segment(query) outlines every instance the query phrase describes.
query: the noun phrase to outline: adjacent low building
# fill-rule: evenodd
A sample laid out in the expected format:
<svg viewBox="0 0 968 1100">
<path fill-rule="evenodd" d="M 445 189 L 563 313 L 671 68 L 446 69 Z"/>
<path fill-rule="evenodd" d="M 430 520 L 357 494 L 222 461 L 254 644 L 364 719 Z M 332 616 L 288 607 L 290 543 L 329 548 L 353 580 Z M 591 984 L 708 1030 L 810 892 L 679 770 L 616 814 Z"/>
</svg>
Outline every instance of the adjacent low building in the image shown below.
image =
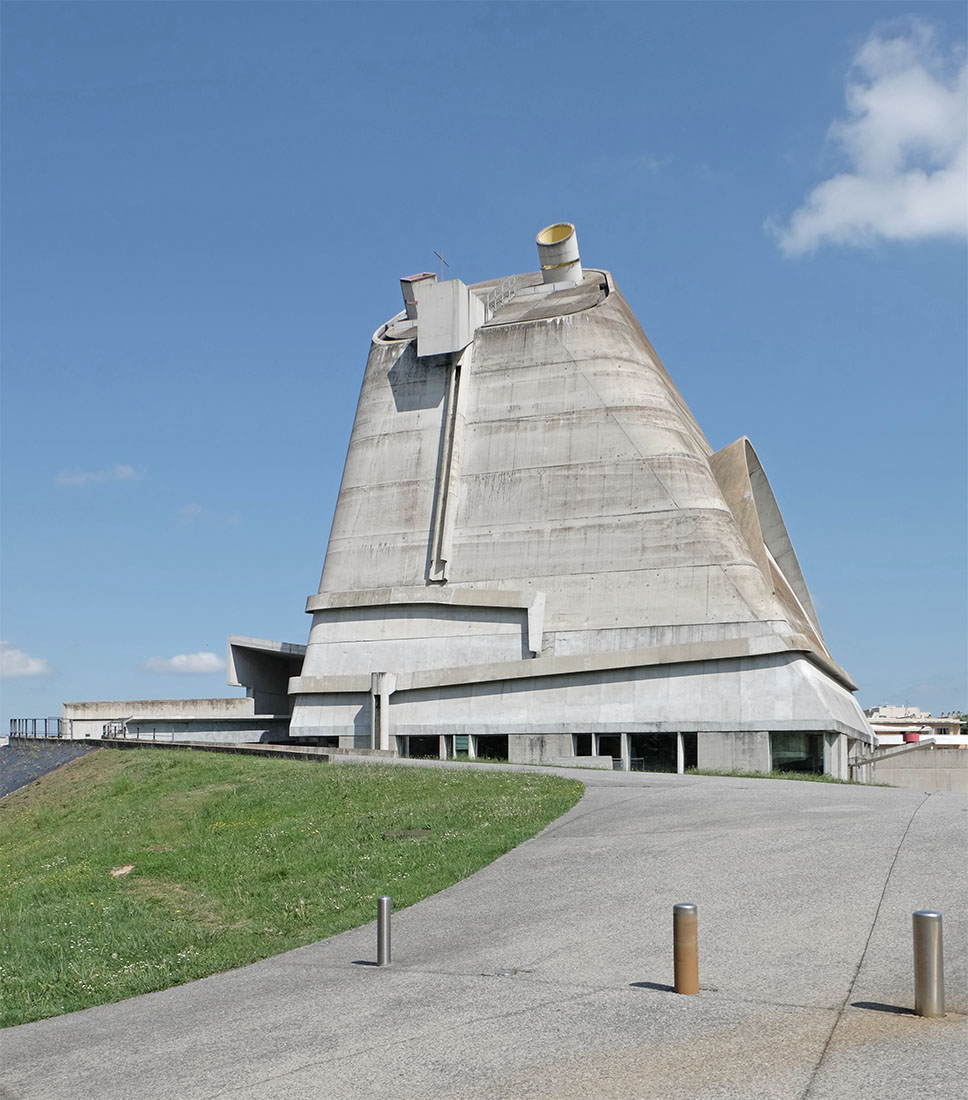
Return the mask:
<svg viewBox="0 0 968 1100">
<path fill-rule="evenodd" d="M 276 742 L 287 741 L 291 714 L 288 692 L 288 680 L 300 671 L 305 653 L 303 645 L 233 635 L 228 638 L 227 680 L 230 686 L 245 687 L 246 697 L 186 699 L 126 700 L 64 702 L 56 736 L 77 739 L 115 737 L 162 741 Z M 32 733 L 24 719 L 11 722 L 11 734 L 36 737 L 36 724 Z"/>
</svg>

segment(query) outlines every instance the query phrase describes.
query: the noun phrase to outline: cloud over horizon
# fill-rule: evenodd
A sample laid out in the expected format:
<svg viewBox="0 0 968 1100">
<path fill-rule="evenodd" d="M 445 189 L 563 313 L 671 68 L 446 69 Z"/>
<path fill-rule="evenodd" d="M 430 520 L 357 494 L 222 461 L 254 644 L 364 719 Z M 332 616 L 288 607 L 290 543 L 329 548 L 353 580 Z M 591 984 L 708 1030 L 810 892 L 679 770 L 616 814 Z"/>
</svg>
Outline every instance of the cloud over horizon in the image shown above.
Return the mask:
<svg viewBox="0 0 968 1100">
<path fill-rule="evenodd" d="M 32 657 L 5 641 L 0 641 L 0 679 L 9 679 L 27 677 L 51 675 L 54 671 L 46 659 Z"/>
<path fill-rule="evenodd" d="M 70 470 L 63 470 L 56 477 L 56 484 L 64 486 L 81 487 L 92 484 L 117 481 L 129 481 L 142 479 L 143 474 L 132 466 L 124 464 L 117 464 L 106 469 L 90 471 Z"/>
<path fill-rule="evenodd" d="M 141 668 L 148 672 L 167 675 L 177 675 L 186 674 L 190 675 L 205 674 L 223 670 L 226 666 L 226 661 L 212 652 L 199 652 L 195 653 L 176 655 L 170 658 L 151 657 L 141 663 Z"/>
<path fill-rule="evenodd" d="M 943 50 L 932 27 L 916 18 L 893 24 L 893 31 L 874 31 L 854 57 L 845 87 L 846 115 L 832 123 L 827 136 L 840 147 L 849 168 L 815 186 L 785 226 L 769 220 L 765 228 L 774 235 L 783 254 L 791 258 L 811 252 L 825 242 L 850 246 L 868 246 L 880 239 L 900 241 L 966 237 L 968 231 L 968 71 L 963 47 L 956 53 Z"/>
</svg>

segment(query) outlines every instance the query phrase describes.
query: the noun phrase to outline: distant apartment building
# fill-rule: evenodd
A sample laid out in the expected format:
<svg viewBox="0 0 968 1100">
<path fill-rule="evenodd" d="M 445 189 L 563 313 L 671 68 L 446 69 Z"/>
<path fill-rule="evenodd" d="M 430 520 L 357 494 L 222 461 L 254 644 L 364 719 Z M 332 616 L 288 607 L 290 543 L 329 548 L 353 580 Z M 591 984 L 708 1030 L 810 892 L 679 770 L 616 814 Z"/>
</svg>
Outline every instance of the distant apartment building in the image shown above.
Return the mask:
<svg viewBox="0 0 968 1100">
<path fill-rule="evenodd" d="M 918 742 L 923 737 L 958 737 L 962 731 L 960 718 L 952 714 L 935 717 L 919 708 L 902 705 L 883 704 L 864 711 L 878 739 L 878 746 Z"/>
</svg>

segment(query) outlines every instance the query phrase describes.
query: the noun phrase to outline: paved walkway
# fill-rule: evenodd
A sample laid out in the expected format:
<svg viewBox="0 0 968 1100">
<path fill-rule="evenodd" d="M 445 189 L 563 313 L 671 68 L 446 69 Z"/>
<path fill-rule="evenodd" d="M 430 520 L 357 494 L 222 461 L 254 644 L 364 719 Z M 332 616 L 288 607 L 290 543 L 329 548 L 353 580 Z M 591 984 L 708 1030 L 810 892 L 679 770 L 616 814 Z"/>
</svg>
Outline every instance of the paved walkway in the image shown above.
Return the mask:
<svg viewBox="0 0 968 1100">
<path fill-rule="evenodd" d="M 614 1098 L 805 1100 L 960 1100 L 968 1083 L 968 930 L 965 877 L 968 802 L 957 795 L 776 781 L 584 772 L 587 792 L 580 804 L 535 838 L 463 882 L 393 917 L 393 967 L 376 969 L 374 924 L 258 964 L 168 991 L 2 1032 L 1 1097 L 11 1100 L 350 1100 L 383 1096 L 395 1100 L 608 1100 Z M 948 1017 L 937 1022 L 913 1016 L 911 912 L 928 906 L 944 913 Z M 678 900 L 698 903 L 700 918 L 700 996 L 672 993 L 671 908 Z"/>
</svg>

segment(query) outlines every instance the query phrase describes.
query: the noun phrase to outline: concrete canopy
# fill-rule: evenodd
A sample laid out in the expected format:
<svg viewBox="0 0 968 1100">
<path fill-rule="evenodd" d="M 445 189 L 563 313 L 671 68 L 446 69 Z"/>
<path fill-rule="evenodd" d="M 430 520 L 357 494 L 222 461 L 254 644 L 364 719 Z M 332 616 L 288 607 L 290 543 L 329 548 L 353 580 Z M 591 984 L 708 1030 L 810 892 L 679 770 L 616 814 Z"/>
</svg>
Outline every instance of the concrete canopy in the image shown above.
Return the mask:
<svg viewBox="0 0 968 1100">
<path fill-rule="evenodd" d="M 292 735 L 339 736 L 341 744 L 393 748 L 393 737 L 507 734 L 511 759 L 552 759 L 573 754 L 573 734 L 676 732 L 767 738 L 775 731 L 815 732 L 869 742 L 871 729 L 852 696 L 855 685 L 831 658 L 776 500 L 749 439 L 742 438 L 715 454 L 608 272 L 586 268 L 580 283 L 543 285 L 539 273 L 469 287 L 482 305 L 471 341 L 444 354 L 420 355 L 419 325 L 441 326 L 429 297 L 425 317 L 399 314 L 373 335 L 319 591 L 306 604 L 313 619 L 301 676 L 291 679 Z M 759 749 L 738 759 L 766 760 Z"/>
</svg>

